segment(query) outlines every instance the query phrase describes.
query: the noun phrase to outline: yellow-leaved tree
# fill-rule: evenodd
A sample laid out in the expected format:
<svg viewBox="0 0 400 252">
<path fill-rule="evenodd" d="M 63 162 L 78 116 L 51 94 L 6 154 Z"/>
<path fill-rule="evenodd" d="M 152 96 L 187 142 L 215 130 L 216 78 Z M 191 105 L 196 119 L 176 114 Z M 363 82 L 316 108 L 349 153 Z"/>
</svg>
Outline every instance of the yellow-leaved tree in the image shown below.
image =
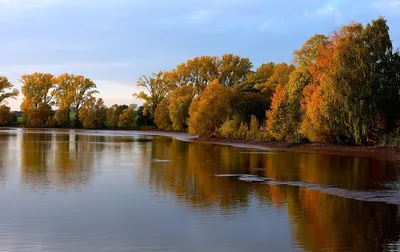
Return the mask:
<svg viewBox="0 0 400 252">
<path fill-rule="evenodd" d="M 165 83 L 164 78 L 164 72 L 160 72 L 158 73 L 153 73 L 152 77 L 144 76 L 140 77 L 137 82 L 137 87 L 146 89 L 146 92 L 143 91 L 139 93 L 134 93 L 133 96 L 146 102 L 143 104 L 144 108 L 143 114 L 144 112 L 145 116 L 148 113 L 153 117 L 158 106 L 168 93 L 170 89 Z"/>
<path fill-rule="evenodd" d="M 192 103 L 189 109 L 189 116 L 188 123 L 189 133 L 194 134 L 201 136 L 208 136 L 213 135 L 218 128 L 224 123 L 227 118 L 230 111 L 230 100 L 232 96 L 231 91 L 227 88 L 218 83 L 219 82 L 215 80 L 208 85 L 200 97 L 195 98 Z"/>
<path fill-rule="evenodd" d="M 53 103 L 53 96 L 52 91 L 55 85 L 54 76 L 48 73 L 37 73 L 28 74 L 21 76 L 20 81 L 22 84 L 22 88 L 21 90 L 24 97 L 21 105 L 21 109 L 23 113 L 23 116 L 26 126 L 31 127 L 44 127 L 47 121 L 51 115 L 51 106 Z"/>
</svg>

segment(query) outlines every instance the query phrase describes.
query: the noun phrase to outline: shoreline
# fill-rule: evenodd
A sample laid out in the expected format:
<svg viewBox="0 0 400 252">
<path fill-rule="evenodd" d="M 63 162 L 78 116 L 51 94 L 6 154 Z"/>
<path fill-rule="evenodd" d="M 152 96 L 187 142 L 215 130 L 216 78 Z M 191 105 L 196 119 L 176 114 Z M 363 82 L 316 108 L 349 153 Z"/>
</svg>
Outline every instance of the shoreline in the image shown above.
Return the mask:
<svg viewBox="0 0 400 252">
<path fill-rule="evenodd" d="M 229 139 L 217 137 L 199 137 L 192 140 L 194 142 L 208 143 L 215 144 L 226 145 L 235 147 L 250 148 L 254 148 L 262 150 L 273 151 L 294 152 L 312 154 L 332 155 L 343 156 L 367 158 L 376 158 L 376 159 L 400 162 L 400 150 L 395 148 L 394 146 L 366 146 L 344 145 L 325 143 L 311 143 L 295 144 L 284 142 L 268 142 L 248 140 L 243 140 Z"/>
<path fill-rule="evenodd" d="M 10 127 L 0 127 L 0 130 L 20 130 L 22 129 L 34 131 L 64 131 L 75 130 L 78 132 L 91 132 L 95 133 L 104 132 L 127 135 L 142 135 L 161 136 L 173 138 L 181 141 L 214 144 L 243 148 L 254 149 L 269 151 L 273 151 L 294 152 L 312 154 L 344 156 L 366 158 L 371 158 L 390 161 L 400 162 L 400 149 L 393 146 L 366 146 L 344 145 L 325 143 L 312 143 L 294 144 L 283 142 L 269 142 L 246 140 L 229 139 L 218 137 L 199 137 L 183 132 L 152 130 L 131 130 L 109 129 L 59 128 L 32 128 Z"/>
</svg>

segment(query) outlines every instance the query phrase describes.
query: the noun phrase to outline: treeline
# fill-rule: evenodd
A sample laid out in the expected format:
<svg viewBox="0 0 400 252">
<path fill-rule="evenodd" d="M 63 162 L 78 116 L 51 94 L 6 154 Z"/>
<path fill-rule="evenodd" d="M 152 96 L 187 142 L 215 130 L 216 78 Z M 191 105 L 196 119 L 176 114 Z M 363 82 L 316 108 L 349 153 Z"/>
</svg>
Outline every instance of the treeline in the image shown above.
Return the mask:
<svg viewBox="0 0 400 252">
<path fill-rule="evenodd" d="M 148 90 L 134 95 L 144 100 L 145 113 L 150 113 L 159 128 L 165 130 L 187 130 L 191 133 L 203 136 L 217 135 L 228 138 L 255 140 L 301 142 L 305 141 L 362 144 L 380 143 L 385 144 L 400 143 L 400 52 L 393 49 L 387 22 L 384 18 L 379 18 L 364 26 L 360 23 L 351 23 L 328 35 L 317 34 L 308 39 L 301 48 L 295 51 L 292 64 L 270 62 L 263 64 L 253 71 L 253 66 L 249 59 L 228 54 L 221 57 L 202 56 L 189 60 L 170 71 L 156 73 L 151 76 L 144 76 L 138 80 L 138 87 L 144 87 Z"/>
<path fill-rule="evenodd" d="M 98 93 L 95 83 L 91 80 L 83 76 L 70 74 L 63 74 L 57 77 L 47 73 L 34 73 L 21 76 L 19 81 L 23 84 L 21 90 L 23 97 L 23 101 L 21 105 L 22 116 L 19 123 L 26 127 L 45 128 L 49 128 L 60 127 L 64 128 L 75 127 L 82 127 L 92 129 L 112 128 L 131 129 L 135 129 L 143 127 L 152 127 L 154 124 L 150 117 L 143 113 L 144 107 L 138 107 L 134 104 L 129 106 L 125 105 L 113 105 L 108 109 L 101 98 L 95 98 L 94 95 Z M 19 91 L 13 88 L 13 86 L 6 77 L 0 77 L 0 105 L 0 122 L 0 126 L 11 125 L 15 125 L 18 121 L 18 117 L 16 113 L 10 111 L 10 108 L 5 105 L 6 99 L 15 98 L 19 95 Z M 52 109 L 56 106 L 56 110 Z"/>
<path fill-rule="evenodd" d="M 56 77 L 45 72 L 21 76 L 23 101 L 21 108 L 23 125 L 27 127 L 69 127 L 134 129 L 156 125 L 161 130 L 187 131 L 200 136 L 221 136 L 226 138 L 271 141 L 302 142 L 306 141 L 360 144 L 400 144 L 400 52 L 393 48 L 386 19 L 380 18 L 364 26 L 360 23 L 354 23 L 344 26 L 328 35 L 316 34 L 306 41 L 301 48 L 294 52 L 292 64 L 267 62 L 253 71 L 253 65 L 248 58 L 227 54 L 220 57 L 202 56 L 188 60 L 170 71 L 163 71 L 139 78 L 136 85 L 147 90 L 133 96 L 145 101 L 142 107 L 117 105 L 107 108 L 101 99 L 94 96 L 98 92 L 95 83 L 89 79 L 79 75 L 65 74 Z M 0 77 L 0 104 L 7 99 L 16 97 L 19 93 L 5 77 Z M 17 117 L 6 105 L 0 105 L 0 126 L 16 123 Z"/>
</svg>

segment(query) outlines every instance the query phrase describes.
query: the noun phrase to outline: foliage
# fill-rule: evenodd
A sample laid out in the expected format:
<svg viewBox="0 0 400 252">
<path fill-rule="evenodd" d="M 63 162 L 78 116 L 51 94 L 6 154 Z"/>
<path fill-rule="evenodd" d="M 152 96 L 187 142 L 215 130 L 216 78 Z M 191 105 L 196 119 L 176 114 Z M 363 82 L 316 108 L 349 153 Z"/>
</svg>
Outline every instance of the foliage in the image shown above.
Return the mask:
<svg viewBox="0 0 400 252">
<path fill-rule="evenodd" d="M 247 139 L 250 140 L 260 140 L 262 137 L 262 133 L 260 129 L 260 125 L 258 120 L 256 116 L 252 115 L 251 118 L 249 130 L 247 134 Z"/>
<path fill-rule="evenodd" d="M 59 109 L 55 112 L 54 119 L 55 120 L 57 125 L 61 127 L 67 127 L 69 126 L 70 118 L 70 113 L 68 109 L 66 108 L 62 108 L 64 109 Z"/>
<path fill-rule="evenodd" d="M 190 133 L 195 134 L 202 136 L 208 136 L 214 134 L 216 130 L 220 127 L 227 118 L 230 111 L 230 100 L 232 96 L 231 91 L 217 82 L 218 81 L 214 81 L 209 85 L 208 85 L 201 96 L 194 99 L 189 109 L 189 114 L 188 125 Z"/>
<path fill-rule="evenodd" d="M 235 134 L 237 133 L 238 128 L 240 124 L 240 120 L 238 117 L 234 117 L 236 118 L 226 120 L 218 130 L 218 134 L 221 136 L 225 138 L 235 138 Z"/>
<path fill-rule="evenodd" d="M 10 109 L 10 107 L 4 105 L 0 105 L 0 126 L 1 126 L 11 125 L 17 122 L 18 118 L 16 114 L 11 112 Z"/>
<path fill-rule="evenodd" d="M 133 94 L 134 97 L 140 99 L 145 100 L 143 112 L 146 116 L 148 112 L 153 118 L 157 107 L 166 96 L 170 89 L 164 82 L 164 72 L 160 72 L 158 73 L 153 73 L 152 77 L 143 76 L 138 79 L 137 83 L 137 87 L 146 89 L 147 93 L 143 92 Z"/>
<path fill-rule="evenodd" d="M 128 106 L 124 105 L 119 105 L 115 104 L 109 108 L 106 113 L 107 121 L 107 126 L 110 128 L 118 128 L 119 120 L 120 116 L 123 112 L 124 110 L 128 108 Z"/>
<path fill-rule="evenodd" d="M 241 58 L 240 56 L 236 56 L 231 54 L 226 54 L 221 57 L 218 63 L 218 74 L 219 72 L 218 81 L 219 83 L 227 87 L 230 87 L 236 84 L 243 82 L 246 78 L 250 71 L 253 66 L 251 62 L 248 58 Z"/>
<path fill-rule="evenodd" d="M 55 84 L 55 88 L 52 92 L 55 98 L 57 106 L 61 109 L 65 109 L 75 111 L 73 112 L 78 113 L 83 103 L 90 98 L 95 94 L 99 92 L 96 89 L 96 84 L 91 80 L 80 75 L 75 75 L 66 73 L 61 75 L 54 79 Z M 67 121 L 69 125 L 69 113 Z"/>
<path fill-rule="evenodd" d="M 148 127 L 153 129 L 155 126 L 154 120 L 148 113 L 144 113 L 145 108 L 142 106 L 141 106 L 137 109 L 136 113 L 137 119 L 137 127 L 139 128 Z"/>
<path fill-rule="evenodd" d="M 189 116 L 189 108 L 192 102 L 193 98 L 195 94 L 195 89 L 190 86 L 184 86 L 177 89 L 172 92 L 169 96 L 169 101 L 168 105 L 169 117 L 172 123 L 172 129 L 179 131 L 186 129 L 187 125 L 186 122 Z"/>
<path fill-rule="evenodd" d="M 93 97 L 91 97 L 83 103 L 82 107 L 79 112 L 78 117 L 80 121 L 85 128 L 94 129 L 100 129 L 105 127 L 107 109 L 102 99 L 101 98 L 97 99 Z"/>
<path fill-rule="evenodd" d="M 123 110 L 119 117 L 118 127 L 122 129 L 135 129 L 137 126 L 136 122 L 137 118 L 136 112 L 135 112 L 137 108 L 137 105 L 133 104 Z"/>
<path fill-rule="evenodd" d="M 154 118 L 154 121 L 158 128 L 162 130 L 171 130 L 172 128 L 172 122 L 170 118 L 170 114 L 168 109 L 170 100 L 171 99 L 167 98 L 163 100 L 157 107 Z"/>
<path fill-rule="evenodd" d="M 14 98 L 15 99 L 19 94 L 19 92 L 16 88 L 12 89 L 13 88 L 13 84 L 9 82 L 9 81 L 6 77 L 0 76 L 0 104 L 6 101 L 6 99 L 10 98 Z"/>
</svg>

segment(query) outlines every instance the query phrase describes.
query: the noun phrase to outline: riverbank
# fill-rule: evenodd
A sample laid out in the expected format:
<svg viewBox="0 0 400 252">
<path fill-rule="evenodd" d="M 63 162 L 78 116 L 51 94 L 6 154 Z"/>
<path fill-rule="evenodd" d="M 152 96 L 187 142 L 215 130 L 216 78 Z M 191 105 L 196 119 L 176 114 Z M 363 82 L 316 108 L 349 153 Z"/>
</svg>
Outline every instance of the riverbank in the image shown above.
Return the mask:
<svg viewBox="0 0 400 252">
<path fill-rule="evenodd" d="M 239 140 L 216 137 L 199 137 L 191 135 L 185 132 L 164 131 L 156 130 L 136 130 L 94 129 L 65 129 L 55 128 L 35 129 L 15 127 L 5 127 L 0 129 L 1 130 L 20 130 L 24 129 L 32 131 L 68 131 L 73 130 L 79 133 L 88 133 L 101 134 L 103 133 L 115 135 L 142 135 L 161 136 L 173 138 L 181 141 L 192 142 L 199 142 L 203 143 L 223 145 L 242 148 L 256 149 L 270 151 L 286 151 L 332 155 L 348 156 L 357 157 L 374 158 L 382 160 L 386 160 L 400 162 L 400 150 L 394 146 L 359 146 L 341 145 L 326 143 L 312 143 L 296 144 L 281 142 L 269 142 L 257 141 Z"/>
<path fill-rule="evenodd" d="M 232 147 L 253 148 L 272 151 L 289 151 L 307 153 L 347 156 L 358 157 L 373 158 L 392 161 L 400 162 L 400 148 L 393 146 L 362 146 L 342 145 L 326 143 L 310 143 L 296 144 L 281 142 L 270 142 L 256 141 L 242 140 L 228 139 L 217 137 L 200 137 L 191 139 L 191 141 L 198 142 L 216 144 L 234 146 Z"/>
</svg>

